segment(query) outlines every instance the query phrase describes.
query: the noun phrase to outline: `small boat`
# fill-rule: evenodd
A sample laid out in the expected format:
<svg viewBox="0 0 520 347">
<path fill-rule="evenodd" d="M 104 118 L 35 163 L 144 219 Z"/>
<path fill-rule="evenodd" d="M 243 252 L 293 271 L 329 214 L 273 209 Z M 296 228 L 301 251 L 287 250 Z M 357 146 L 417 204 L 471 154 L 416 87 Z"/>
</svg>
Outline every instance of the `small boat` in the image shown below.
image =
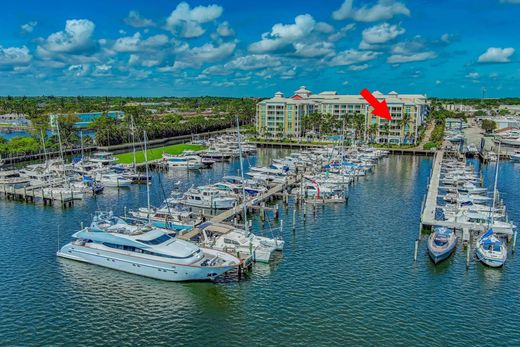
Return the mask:
<svg viewBox="0 0 520 347">
<path fill-rule="evenodd" d="M 199 226 L 202 232 L 202 238 L 201 242 L 204 246 L 234 254 L 240 253 L 251 257 L 255 261 L 268 263 L 275 251 L 282 251 L 285 243 L 282 239 L 259 236 L 245 230 L 236 228 L 232 226 L 225 224 L 206 222 Z"/>
<path fill-rule="evenodd" d="M 494 232 L 493 229 L 489 229 L 488 231 L 478 238 L 476 246 L 476 255 L 479 260 L 484 264 L 491 267 L 499 267 L 503 266 L 507 258 L 507 248 L 504 242 L 499 239 Z"/>
<path fill-rule="evenodd" d="M 125 178 L 122 176 L 118 174 L 114 173 L 99 173 L 96 177 L 96 181 L 101 183 L 102 184 L 106 187 L 118 187 L 116 188 L 124 187 L 128 187 L 132 184 L 132 180 L 130 179 Z"/>
<path fill-rule="evenodd" d="M 103 166 L 108 166 L 113 165 L 116 161 L 117 160 L 113 155 L 112 153 L 108 152 L 94 152 L 89 159 L 90 162 L 99 164 Z"/>
<path fill-rule="evenodd" d="M 453 230 L 443 227 L 435 227 L 428 240 L 428 252 L 430 257 L 435 264 L 439 263 L 447 258 L 452 254 L 456 247 L 458 239 Z"/>
<path fill-rule="evenodd" d="M 140 208 L 137 210 L 132 210 L 128 213 L 135 218 L 145 221 L 148 220 L 155 227 L 177 230 L 190 230 L 202 222 L 202 218 L 194 213 L 185 208 L 183 209 L 177 206 L 171 208 L 167 205 L 160 208 Z"/>
<path fill-rule="evenodd" d="M 229 209 L 234 207 L 238 203 L 238 199 L 235 197 L 227 196 L 220 191 L 210 186 L 202 186 L 197 188 L 191 188 L 185 193 L 181 199 L 173 199 L 176 201 L 169 201 L 169 203 L 179 203 L 184 205 L 196 207 L 200 208 L 221 209 Z"/>
<path fill-rule="evenodd" d="M 167 162 L 169 167 L 174 168 L 183 168 L 187 169 L 196 170 L 202 169 L 205 165 L 202 161 L 201 157 L 194 155 L 190 155 L 172 156 L 167 153 L 163 154 L 163 159 Z"/>
</svg>

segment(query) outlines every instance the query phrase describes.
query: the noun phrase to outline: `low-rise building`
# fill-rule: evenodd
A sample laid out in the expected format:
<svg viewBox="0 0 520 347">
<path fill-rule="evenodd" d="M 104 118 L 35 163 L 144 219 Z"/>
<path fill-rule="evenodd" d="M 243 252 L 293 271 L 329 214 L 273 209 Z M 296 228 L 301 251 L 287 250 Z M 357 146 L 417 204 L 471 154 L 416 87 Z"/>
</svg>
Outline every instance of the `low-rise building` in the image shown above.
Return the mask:
<svg viewBox="0 0 520 347">
<path fill-rule="evenodd" d="M 393 119 L 389 121 L 372 115 L 373 108 L 359 95 L 341 95 L 334 91 L 327 91 L 315 94 L 302 86 L 290 97 L 286 97 L 280 92 L 275 93 L 274 98 L 263 100 L 257 104 L 256 120 L 257 130 L 260 134 L 280 135 L 298 137 L 304 135 L 302 129 L 302 120 L 304 116 L 314 113 L 329 114 L 345 120 L 349 125 L 349 118 L 359 114 L 364 117 L 365 129 L 365 140 L 378 143 L 403 144 L 411 144 L 417 141 L 419 128 L 428 114 L 428 105 L 426 95 L 412 94 L 401 95 L 396 92 L 391 92 L 385 95 L 377 91 L 372 94 L 380 101 L 386 100 L 388 107 Z"/>
<path fill-rule="evenodd" d="M 8 114 L 1 114 L 0 117 L 0 124 L 5 124 L 16 127 L 17 126 L 27 126 L 31 124 L 30 120 L 28 120 L 26 115 L 22 114 L 10 113 Z"/>
</svg>

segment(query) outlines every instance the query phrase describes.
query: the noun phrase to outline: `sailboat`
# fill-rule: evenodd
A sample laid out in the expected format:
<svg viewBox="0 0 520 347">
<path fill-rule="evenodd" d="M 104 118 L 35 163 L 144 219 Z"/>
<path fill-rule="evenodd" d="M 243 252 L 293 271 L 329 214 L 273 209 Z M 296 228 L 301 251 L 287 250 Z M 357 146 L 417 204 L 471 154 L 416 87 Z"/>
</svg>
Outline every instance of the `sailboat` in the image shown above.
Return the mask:
<svg viewBox="0 0 520 347">
<path fill-rule="evenodd" d="M 476 257 L 484 264 L 491 267 L 499 267 L 503 266 L 507 258 L 507 248 L 504 242 L 501 241 L 495 233 L 493 228 L 494 220 L 494 215 L 492 212 L 495 207 L 497 192 L 498 172 L 500 159 L 500 142 L 499 147 L 495 172 L 495 178 L 493 196 L 493 201 L 489 211 L 490 216 L 489 217 L 488 230 L 477 239 L 476 248 Z"/>
<path fill-rule="evenodd" d="M 500 240 L 494 232 L 493 229 L 489 229 L 489 230 L 478 238 L 476 246 L 476 255 L 479 260 L 484 264 L 491 267 L 499 267 L 503 266 L 507 258 L 507 248 L 505 243 Z"/>
</svg>

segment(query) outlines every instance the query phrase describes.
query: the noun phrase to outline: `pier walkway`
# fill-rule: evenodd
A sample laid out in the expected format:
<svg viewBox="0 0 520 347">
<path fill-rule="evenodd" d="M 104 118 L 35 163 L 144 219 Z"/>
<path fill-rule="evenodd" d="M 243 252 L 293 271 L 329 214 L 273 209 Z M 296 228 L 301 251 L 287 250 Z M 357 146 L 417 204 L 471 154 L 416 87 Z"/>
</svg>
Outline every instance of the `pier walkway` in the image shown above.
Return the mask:
<svg viewBox="0 0 520 347">
<path fill-rule="evenodd" d="M 29 186 L 21 188 L 15 188 L 14 186 L 4 185 L 6 184 L 0 185 L 0 194 L 9 200 L 22 200 L 26 202 L 35 202 L 36 200 L 40 200 L 45 204 L 51 205 L 55 202 L 59 202 L 64 206 L 71 206 L 78 197 L 75 197 L 73 191 L 71 194 L 55 193 L 51 190 L 50 193 L 45 193 L 45 188 L 51 188 L 54 186 L 63 184 L 65 180 L 56 180 L 51 182 L 42 184 Z"/>
<path fill-rule="evenodd" d="M 272 198 L 278 194 L 284 191 L 284 189 L 289 188 L 299 183 L 299 178 L 295 177 L 288 177 L 286 182 L 277 185 L 267 191 L 259 196 L 252 199 L 246 202 L 246 206 L 248 209 L 257 206 L 263 202 L 268 200 Z M 232 218 L 243 211 L 243 203 L 242 203 L 213 217 L 209 221 L 214 224 L 221 223 Z M 195 228 L 177 237 L 185 240 L 189 240 L 199 235 L 202 230 Z"/>
<path fill-rule="evenodd" d="M 438 191 L 439 187 L 440 175 L 442 163 L 444 156 L 444 151 L 440 150 L 435 154 L 432 172 L 425 203 L 421 218 L 421 224 L 429 226 L 437 225 L 435 219 L 435 212 L 437 205 Z"/>
<path fill-rule="evenodd" d="M 443 150 L 439 150 L 435 154 L 431 177 L 430 180 L 423 210 L 421 216 L 421 229 L 425 227 L 430 228 L 434 226 L 447 227 L 447 228 L 461 230 L 465 232 L 473 231 L 478 233 L 486 231 L 488 227 L 487 223 L 480 223 L 457 221 L 448 221 L 438 220 L 435 218 L 437 205 L 440 177 L 441 173 L 442 163 L 447 153 L 452 155 L 454 154 Z M 507 229 L 495 229 L 496 233 L 505 235 L 510 237 L 514 234 L 506 228 Z"/>
</svg>

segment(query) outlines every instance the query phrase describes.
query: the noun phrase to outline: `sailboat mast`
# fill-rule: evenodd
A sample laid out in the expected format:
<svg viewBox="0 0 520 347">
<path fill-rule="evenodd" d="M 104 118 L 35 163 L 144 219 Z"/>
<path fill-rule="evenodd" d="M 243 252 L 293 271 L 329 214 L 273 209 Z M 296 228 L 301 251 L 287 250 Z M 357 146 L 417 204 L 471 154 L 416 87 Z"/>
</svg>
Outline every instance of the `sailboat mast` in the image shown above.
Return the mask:
<svg viewBox="0 0 520 347">
<path fill-rule="evenodd" d="M 491 224 L 493 224 L 494 216 L 494 212 L 496 201 L 497 189 L 498 175 L 499 171 L 500 155 L 501 148 L 501 144 L 499 141 L 499 145 L 497 159 L 495 174 L 494 188 L 493 191 L 493 198 L 492 205 L 490 211 L 490 218 Z"/>
<path fill-rule="evenodd" d="M 147 138 L 146 129 L 144 132 L 144 154 L 145 166 L 146 178 L 147 198 L 147 210 L 148 220 L 149 224 L 151 222 L 150 215 L 150 206 L 151 206 L 150 201 L 150 197 L 149 176 L 149 172 L 147 156 Z"/>
<path fill-rule="evenodd" d="M 44 130 L 40 129 L 41 140 L 43 148 L 45 161 L 46 161 L 46 165 L 48 165 L 48 160 L 46 148 L 44 134 L 43 136 L 43 131 Z"/>
<path fill-rule="evenodd" d="M 81 129 L 80 131 L 80 136 L 81 152 L 81 157 L 83 160 L 84 156 L 84 150 L 83 137 L 83 133 Z"/>
<path fill-rule="evenodd" d="M 238 144 L 239 150 L 240 166 L 240 170 L 242 181 L 242 186 L 243 204 L 243 208 L 245 231 L 246 235 L 250 234 L 249 233 L 249 229 L 247 217 L 247 205 L 245 189 L 245 183 L 244 174 L 243 159 L 240 129 L 239 118 L 237 115 L 236 119 L 237 129 Z"/>
<path fill-rule="evenodd" d="M 134 119 L 132 114 L 131 116 L 131 126 L 132 138 L 133 156 L 133 167 L 135 171 L 136 169 L 136 157 L 135 138 L 135 132 Z"/>
<path fill-rule="evenodd" d="M 59 118 L 56 123 L 57 127 L 58 136 L 60 152 L 61 162 L 62 160 L 63 174 L 64 178 L 66 178 L 66 174 L 65 163 L 64 157 L 62 144 L 60 131 L 59 124 Z M 70 183 L 69 181 L 69 185 L 70 187 Z"/>
</svg>

